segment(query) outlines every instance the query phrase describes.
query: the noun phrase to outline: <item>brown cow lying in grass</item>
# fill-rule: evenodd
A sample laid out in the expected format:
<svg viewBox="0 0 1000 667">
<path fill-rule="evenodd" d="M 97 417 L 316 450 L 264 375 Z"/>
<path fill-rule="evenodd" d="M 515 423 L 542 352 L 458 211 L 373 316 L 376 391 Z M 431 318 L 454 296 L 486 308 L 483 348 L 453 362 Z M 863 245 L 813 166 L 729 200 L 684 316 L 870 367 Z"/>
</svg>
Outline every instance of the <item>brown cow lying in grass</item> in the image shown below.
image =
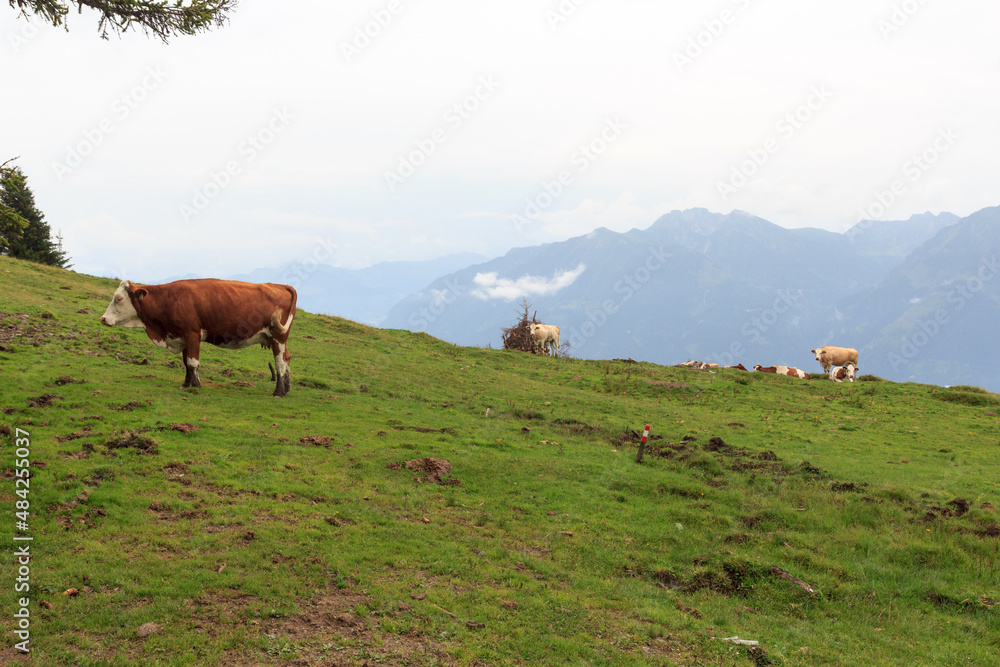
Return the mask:
<svg viewBox="0 0 1000 667">
<path fill-rule="evenodd" d="M 754 371 L 783 375 L 804 379 L 808 379 L 808 374 L 801 370 L 796 368 L 784 366 L 776 366 L 764 367 L 758 364 L 754 367 Z"/>
</svg>

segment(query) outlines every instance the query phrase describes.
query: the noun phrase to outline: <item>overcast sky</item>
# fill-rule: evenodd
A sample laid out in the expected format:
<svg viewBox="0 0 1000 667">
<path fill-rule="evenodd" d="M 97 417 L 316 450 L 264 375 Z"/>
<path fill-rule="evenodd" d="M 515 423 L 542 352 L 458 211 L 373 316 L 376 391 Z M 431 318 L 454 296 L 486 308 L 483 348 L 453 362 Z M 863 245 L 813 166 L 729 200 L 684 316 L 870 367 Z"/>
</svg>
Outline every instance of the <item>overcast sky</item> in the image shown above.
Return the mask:
<svg viewBox="0 0 1000 667">
<path fill-rule="evenodd" d="M 358 2 L 242 0 L 227 26 L 165 45 L 139 32 L 100 40 L 94 14 L 70 12 L 69 31 L 19 19 L 6 2 L 0 12 L 0 50 L 5 76 L 0 162 L 16 155 L 53 230 L 60 230 L 77 271 L 148 281 L 189 273 L 223 276 L 310 258 L 353 269 L 388 260 L 422 260 L 464 250 L 496 257 L 511 248 L 567 239 L 603 226 L 618 231 L 644 227 L 673 209 L 745 210 L 783 226 L 845 230 L 863 217 L 899 220 L 927 210 L 965 215 L 1000 202 L 1000 40 L 1000 2 L 981 0 L 846 0 L 837 3 L 782 0 L 655 1 L 651 0 L 381 0 Z"/>
</svg>

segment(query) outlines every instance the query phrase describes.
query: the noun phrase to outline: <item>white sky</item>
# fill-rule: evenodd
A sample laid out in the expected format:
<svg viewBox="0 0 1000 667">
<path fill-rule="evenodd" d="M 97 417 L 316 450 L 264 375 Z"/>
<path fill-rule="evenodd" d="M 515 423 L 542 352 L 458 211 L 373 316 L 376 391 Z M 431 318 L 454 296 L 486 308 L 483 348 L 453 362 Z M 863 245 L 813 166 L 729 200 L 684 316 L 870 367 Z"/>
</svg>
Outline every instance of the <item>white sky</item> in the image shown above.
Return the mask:
<svg viewBox="0 0 1000 667">
<path fill-rule="evenodd" d="M 16 18 L 14 9 L 0 6 L 0 58 L 5 76 L 0 162 L 16 155 L 52 228 L 61 231 L 77 271 L 149 281 L 181 274 L 224 275 L 311 258 L 354 269 L 384 260 L 427 259 L 462 250 L 497 256 L 512 247 L 562 240 L 602 226 L 618 231 L 647 226 L 669 210 L 701 206 L 720 213 L 740 208 L 787 227 L 813 226 L 844 232 L 866 208 L 872 218 L 901 219 L 926 210 L 964 215 L 999 202 L 1000 102 L 1000 2 L 981 0 L 846 0 L 836 3 L 795 0 L 720 0 L 711 3 L 640 0 L 382 0 L 358 2 L 242 0 L 228 27 L 164 44 L 139 32 L 100 40 L 94 14 L 69 14 L 69 32 Z M 401 175 L 400 158 L 422 163 Z M 376 36 L 354 43 L 366 26 Z M 911 162 L 924 153 L 933 164 Z"/>
</svg>

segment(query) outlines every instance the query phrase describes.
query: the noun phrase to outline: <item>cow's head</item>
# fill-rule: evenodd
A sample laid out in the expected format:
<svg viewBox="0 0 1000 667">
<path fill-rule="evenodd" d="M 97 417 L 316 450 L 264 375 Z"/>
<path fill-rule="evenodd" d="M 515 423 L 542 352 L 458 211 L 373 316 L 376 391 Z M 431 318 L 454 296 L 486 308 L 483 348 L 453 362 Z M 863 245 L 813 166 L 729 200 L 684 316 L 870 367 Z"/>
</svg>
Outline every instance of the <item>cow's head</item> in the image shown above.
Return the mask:
<svg viewBox="0 0 1000 667">
<path fill-rule="evenodd" d="M 110 326 L 118 326 L 140 328 L 145 326 L 142 322 L 132 301 L 142 299 L 147 293 L 146 289 L 133 286 L 128 280 L 121 282 L 114 294 L 112 301 L 101 318 L 101 323 Z"/>
<path fill-rule="evenodd" d="M 856 378 L 858 370 L 857 366 L 853 362 L 847 364 L 846 368 L 847 377 L 852 380 Z"/>
<path fill-rule="evenodd" d="M 760 364 L 756 364 L 753 370 L 755 371 L 759 371 L 762 369 L 762 365 Z"/>
<path fill-rule="evenodd" d="M 529 331 L 532 336 L 534 336 L 538 325 L 535 323 L 530 323 L 529 326 Z"/>
</svg>

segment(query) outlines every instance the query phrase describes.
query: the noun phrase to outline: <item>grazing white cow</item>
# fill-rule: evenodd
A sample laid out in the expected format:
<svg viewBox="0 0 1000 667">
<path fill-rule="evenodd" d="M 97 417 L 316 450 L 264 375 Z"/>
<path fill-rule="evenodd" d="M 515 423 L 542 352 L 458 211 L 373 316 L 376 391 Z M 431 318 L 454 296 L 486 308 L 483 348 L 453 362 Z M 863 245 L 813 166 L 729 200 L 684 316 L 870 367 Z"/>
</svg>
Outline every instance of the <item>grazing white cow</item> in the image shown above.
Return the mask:
<svg viewBox="0 0 1000 667">
<path fill-rule="evenodd" d="M 560 331 L 558 326 L 541 324 L 531 323 L 529 327 L 534 344 L 536 350 L 540 350 L 544 352 L 551 350 L 551 356 L 558 356 Z"/>
<path fill-rule="evenodd" d="M 832 366 L 845 366 L 850 363 L 858 365 L 858 353 L 856 349 L 852 348 L 845 348 L 833 346 L 824 346 L 810 351 L 815 354 L 815 359 L 820 362 L 823 368 L 824 372 L 828 372 Z"/>
<path fill-rule="evenodd" d="M 832 367 L 829 373 L 829 379 L 833 381 L 840 382 L 846 381 L 850 382 L 854 382 L 858 369 L 854 363 L 849 363 L 844 366 L 836 366 Z"/>
</svg>

